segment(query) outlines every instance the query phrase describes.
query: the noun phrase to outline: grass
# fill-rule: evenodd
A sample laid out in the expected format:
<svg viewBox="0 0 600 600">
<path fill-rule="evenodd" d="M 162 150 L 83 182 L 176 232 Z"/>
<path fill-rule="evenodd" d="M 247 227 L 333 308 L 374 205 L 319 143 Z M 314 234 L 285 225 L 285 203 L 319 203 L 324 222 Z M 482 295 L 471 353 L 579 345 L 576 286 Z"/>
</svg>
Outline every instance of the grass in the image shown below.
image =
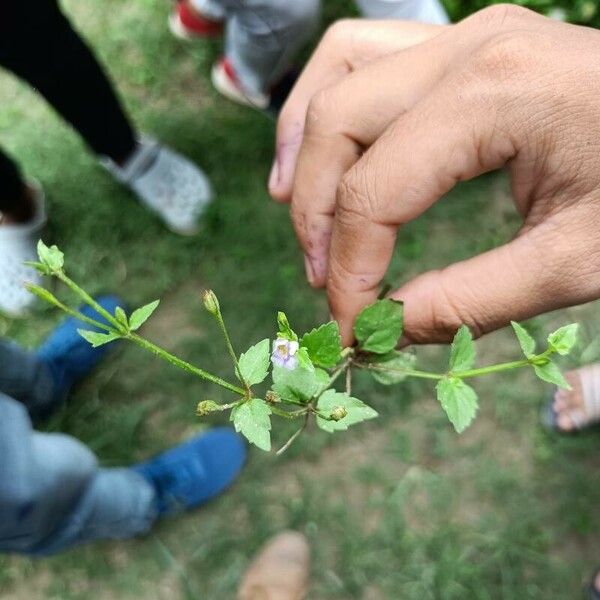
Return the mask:
<svg viewBox="0 0 600 600">
<path fill-rule="evenodd" d="M 544 433 L 538 425 L 538 411 L 549 392 L 529 372 L 477 381 L 483 407 L 475 425 L 459 438 L 449 427 L 427 384 L 413 383 L 392 390 L 373 385 L 361 376 L 355 386 L 381 412 L 381 418 L 335 437 L 311 429 L 281 459 L 254 450 L 240 482 L 222 498 L 201 511 L 162 523 L 146 538 L 130 542 L 96 544 L 40 561 L 14 557 L 0 559 L 0 599 L 234 599 L 236 584 L 260 543 L 284 527 L 305 531 L 313 549 L 312 599 L 572 599 L 600 556 L 600 462 L 597 435 L 562 438 Z M 47 238 L 65 249 L 72 275 L 94 292 L 118 290 L 133 307 L 161 296 L 164 302 L 146 331 L 147 336 L 193 361 L 227 375 L 229 367 L 215 326 L 201 308 L 200 289 L 209 286 L 218 291 L 238 349 L 273 333 L 275 310 L 284 308 L 299 330 L 328 318 L 324 296 L 308 288 L 286 209 L 270 202 L 265 193 L 274 126 L 268 118 L 221 101 L 208 86 L 206 75 L 219 45 L 186 46 L 170 38 L 165 26 L 169 4 L 158 0 L 79 2 L 68 0 L 64 6 L 107 65 L 136 124 L 197 160 L 208 171 L 218 193 L 201 234 L 191 240 L 170 235 L 97 165 L 75 134 L 59 121 L 33 92 L 3 73 L 0 82 L 0 128 L 3 144 L 46 188 L 51 218 Z M 128 346 L 109 359 L 47 426 L 76 436 L 94 449 L 103 465 L 126 465 L 170 446 L 218 420 L 199 421 L 193 414 L 197 401 L 221 393 Z M 491 176 L 463 185 L 417 222 L 403 228 L 389 278 L 392 282 L 470 255 L 508 238 L 518 225 L 502 178 Z M 0 332 L 33 347 L 60 316 L 42 306 L 27 322 L 0 321 Z M 481 364 L 514 357 L 517 347 L 508 331 L 500 331 L 478 343 Z M 555 325 L 579 319 L 591 323 L 595 305 L 536 319 L 530 325 L 538 338 Z M 430 364 L 444 361 L 446 348 L 427 348 L 420 351 Z M 281 445 L 290 429 L 279 428 L 275 441 Z"/>
</svg>

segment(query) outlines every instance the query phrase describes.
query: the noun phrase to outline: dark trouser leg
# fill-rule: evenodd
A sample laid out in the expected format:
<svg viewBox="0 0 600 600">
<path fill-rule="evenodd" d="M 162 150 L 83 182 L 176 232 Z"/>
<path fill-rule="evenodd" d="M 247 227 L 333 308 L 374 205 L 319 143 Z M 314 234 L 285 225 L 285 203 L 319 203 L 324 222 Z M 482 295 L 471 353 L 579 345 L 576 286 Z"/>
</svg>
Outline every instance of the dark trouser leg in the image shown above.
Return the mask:
<svg viewBox="0 0 600 600">
<path fill-rule="evenodd" d="M 96 153 L 109 156 L 116 162 L 121 162 L 131 154 L 135 147 L 135 137 L 131 127 L 107 78 L 92 53 L 60 11 L 55 0 L 4 1 L 0 5 L 0 65 L 12 71 L 39 91 L 46 99 L 80 134 Z"/>
</svg>

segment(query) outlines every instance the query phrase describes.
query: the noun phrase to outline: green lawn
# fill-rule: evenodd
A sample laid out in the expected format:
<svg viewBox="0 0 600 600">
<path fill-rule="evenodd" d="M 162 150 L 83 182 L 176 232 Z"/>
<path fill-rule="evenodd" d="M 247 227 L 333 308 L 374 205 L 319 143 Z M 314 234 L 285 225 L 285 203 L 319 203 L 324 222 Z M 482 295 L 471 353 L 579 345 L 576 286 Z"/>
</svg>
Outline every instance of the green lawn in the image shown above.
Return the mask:
<svg viewBox="0 0 600 600">
<path fill-rule="evenodd" d="M 381 418 L 334 437 L 311 429 L 281 459 L 252 449 L 247 469 L 233 489 L 206 509 L 161 524 L 147 539 L 81 548 L 41 562 L 15 557 L 0 559 L 0 599 L 49 599 L 233 599 L 238 580 L 256 549 L 271 535 L 288 526 L 306 532 L 313 549 L 312 599 L 443 599 L 577 599 L 581 583 L 600 559 L 600 459 L 598 434 L 563 439 L 541 431 L 537 414 L 549 391 L 527 372 L 477 381 L 482 407 L 475 425 L 460 437 L 450 428 L 428 384 L 411 383 L 394 390 L 375 386 L 359 377 L 355 387 L 381 413 Z M 0 80 L 0 140 L 47 191 L 51 218 L 46 238 L 65 249 L 72 275 L 94 292 L 118 290 L 133 306 L 162 296 L 163 304 L 144 333 L 190 360 L 227 375 L 226 354 L 213 323 L 201 307 L 200 291 L 209 286 L 218 292 L 238 349 L 273 333 L 275 310 L 284 309 L 300 331 L 328 318 L 325 298 L 305 285 L 302 263 L 285 208 L 268 201 L 264 185 L 270 165 L 274 123 L 264 116 L 232 105 L 214 95 L 205 77 L 219 45 L 186 46 L 170 38 L 165 26 L 170 4 L 159 0 L 116 1 L 68 0 L 65 7 L 107 65 L 136 124 L 194 158 L 208 171 L 218 193 L 199 236 L 187 240 L 168 233 L 98 166 L 77 137 L 30 91 L 2 72 Z M 47 427 L 73 434 L 92 446 L 105 466 L 127 464 L 152 454 L 219 420 L 200 421 L 193 415 L 196 402 L 207 397 L 221 399 L 218 391 L 131 347 L 118 350 Z M 470 255 L 509 237 L 518 225 L 502 177 L 487 177 L 462 186 L 416 223 L 403 229 L 390 275 L 391 282 Z M 60 316 L 41 306 L 32 318 L 18 323 L 0 319 L 0 332 L 33 346 Z M 534 320 L 530 325 L 538 338 L 555 325 L 585 318 L 587 340 L 594 334 L 595 305 Z M 516 356 L 511 332 L 501 331 L 478 343 L 481 364 Z M 429 348 L 418 351 L 432 364 L 445 360 L 445 348 Z M 292 430 L 279 426 L 274 439 L 278 446 Z"/>
</svg>

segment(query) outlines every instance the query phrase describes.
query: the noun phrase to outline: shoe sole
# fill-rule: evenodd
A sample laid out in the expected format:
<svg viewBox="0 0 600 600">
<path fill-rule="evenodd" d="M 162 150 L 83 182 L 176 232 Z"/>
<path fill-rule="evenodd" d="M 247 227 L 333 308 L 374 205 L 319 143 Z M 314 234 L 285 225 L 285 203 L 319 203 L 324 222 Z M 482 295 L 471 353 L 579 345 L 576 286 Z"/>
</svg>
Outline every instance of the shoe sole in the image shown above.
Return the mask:
<svg viewBox="0 0 600 600">
<path fill-rule="evenodd" d="M 261 110 L 265 110 L 269 105 L 268 99 L 264 99 L 252 98 L 243 94 L 238 88 L 233 85 L 218 63 L 212 66 L 211 75 L 211 81 L 215 89 L 222 95 L 232 101 L 244 106 Z"/>
<path fill-rule="evenodd" d="M 221 32 L 216 32 L 212 34 L 199 34 L 191 33 L 183 24 L 177 13 L 171 13 L 168 18 L 168 27 L 173 36 L 181 40 L 188 42 L 207 40 L 216 38 L 222 36 Z"/>
</svg>

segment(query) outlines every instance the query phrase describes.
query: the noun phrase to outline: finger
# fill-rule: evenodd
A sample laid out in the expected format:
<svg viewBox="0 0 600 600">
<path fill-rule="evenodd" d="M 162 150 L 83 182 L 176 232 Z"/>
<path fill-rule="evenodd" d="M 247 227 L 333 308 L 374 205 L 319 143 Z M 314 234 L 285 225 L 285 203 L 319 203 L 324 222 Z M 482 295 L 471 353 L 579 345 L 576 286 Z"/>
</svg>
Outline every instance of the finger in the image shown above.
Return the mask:
<svg viewBox="0 0 600 600">
<path fill-rule="evenodd" d="M 391 125 L 344 177 L 338 191 L 328 270 L 327 288 L 332 315 L 339 321 L 344 343 L 351 343 L 353 320 L 363 307 L 376 299 L 380 282 L 385 275 L 392 255 L 397 227 L 420 215 L 459 181 L 472 178 L 484 172 L 500 167 L 517 152 L 512 139 L 506 132 L 510 130 L 501 111 L 492 109 L 496 106 L 494 95 L 502 93 L 498 86 L 490 86 L 476 77 L 469 81 L 467 73 L 460 71 L 455 75 L 448 77 L 425 98 Z"/>
<path fill-rule="evenodd" d="M 300 243 L 306 255 L 308 280 L 314 287 L 324 287 L 327 278 L 329 245 L 335 207 L 336 190 L 343 175 L 360 159 L 364 148 L 372 144 L 393 121 L 412 107 L 436 85 L 454 59 L 452 49 L 437 42 L 442 36 L 438 36 L 435 40 L 379 60 L 351 74 L 335 86 L 314 97 L 308 111 L 303 141 L 297 162 L 291 208 L 293 223 Z M 389 73 L 402 73 L 401 77 L 391 77 Z"/>
<path fill-rule="evenodd" d="M 274 200 L 281 201 L 289 201 L 291 197 L 296 160 L 302 141 L 305 119 L 310 100 L 317 92 L 330 86 L 341 80 L 349 73 L 378 57 L 391 53 L 421 42 L 439 33 L 444 27 L 411 22 L 393 21 L 368 21 L 356 19 L 340 21 L 330 28 L 317 48 L 294 87 L 279 116 L 276 137 L 276 154 L 269 180 L 269 191 Z"/>
<path fill-rule="evenodd" d="M 598 276 L 599 266 L 589 259 L 591 252 L 587 240 L 581 237 L 581 221 L 596 224 L 598 218 L 591 214 L 582 219 L 566 212 L 554 217 L 503 246 L 441 270 L 422 274 L 395 291 L 391 297 L 404 300 L 404 335 L 409 342 L 422 343 L 449 341 L 462 323 L 467 324 L 475 336 L 506 326 L 512 320 L 523 320 L 548 311 L 585 302 L 598 297 Z M 580 243 L 560 244 L 557 240 L 571 237 Z M 574 265 L 587 264 L 583 269 L 574 269 Z"/>
</svg>

